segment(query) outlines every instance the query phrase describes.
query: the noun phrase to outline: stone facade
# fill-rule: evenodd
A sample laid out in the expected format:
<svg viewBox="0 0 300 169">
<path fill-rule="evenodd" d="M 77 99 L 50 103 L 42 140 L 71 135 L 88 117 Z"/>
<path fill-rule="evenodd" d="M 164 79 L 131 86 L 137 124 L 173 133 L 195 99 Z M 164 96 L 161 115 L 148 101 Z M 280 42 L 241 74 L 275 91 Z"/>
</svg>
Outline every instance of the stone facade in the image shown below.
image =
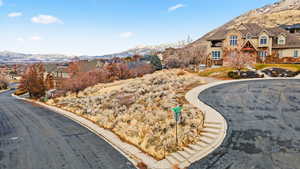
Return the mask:
<svg viewBox="0 0 300 169">
<path fill-rule="evenodd" d="M 292 33 L 289 31 L 279 27 L 272 28 L 268 28 L 262 27 L 256 24 L 249 23 L 247 24 L 242 24 L 234 28 L 221 30 L 212 35 L 208 39 L 208 51 L 209 57 L 212 61 L 213 65 L 215 63 L 218 65 L 226 65 L 226 57 L 232 57 L 229 51 L 238 50 L 249 54 L 254 59 L 255 63 L 267 63 L 270 61 L 275 60 L 279 63 L 300 63 L 300 41 L 299 37 L 297 33 Z"/>
</svg>

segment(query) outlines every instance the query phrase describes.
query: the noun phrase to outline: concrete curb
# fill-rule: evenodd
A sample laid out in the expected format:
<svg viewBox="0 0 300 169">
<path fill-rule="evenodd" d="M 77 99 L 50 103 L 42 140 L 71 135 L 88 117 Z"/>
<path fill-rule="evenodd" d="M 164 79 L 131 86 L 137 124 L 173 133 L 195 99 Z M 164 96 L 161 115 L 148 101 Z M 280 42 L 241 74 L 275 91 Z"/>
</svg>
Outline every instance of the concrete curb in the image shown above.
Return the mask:
<svg viewBox="0 0 300 169">
<path fill-rule="evenodd" d="M 6 89 L 4 90 L 0 90 L 0 94 L 10 90 L 11 89 Z"/>
<path fill-rule="evenodd" d="M 66 111 L 40 102 L 29 99 L 23 98 L 19 96 L 13 94 L 11 95 L 17 99 L 37 104 L 45 108 L 60 114 L 72 120 L 86 128 L 97 135 L 103 139 L 118 151 L 123 155 L 136 166 L 139 161 L 140 160 L 133 157 L 124 150 L 125 149 L 120 147 L 125 145 L 122 141 L 115 135 L 111 132 L 102 128 L 90 121 L 71 112 Z M 113 140 L 115 141 L 110 141 Z"/>
<path fill-rule="evenodd" d="M 193 163 L 200 160 L 212 152 L 222 144 L 227 132 L 227 123 L 224 117 L 218 112 L 214 109 L 207 105 L 201 101 L 200 101 L 198 97 L 200 93 L 211 87 L 216 86 L 223 83 L 225 81 L 220 81 L 222 82 L 215 82 L 200 86 L 193 89 L 186 94 L 186 99 L 193 105 L 199 108 L 205 115 L 204 128 L 203 130 L 206 130 L 208 128 L 219 127 L 219 131 L 215 132 L 215 137 L 205 149 L 196 154 L 191 158 L 191 162 Z"/>
</svg>

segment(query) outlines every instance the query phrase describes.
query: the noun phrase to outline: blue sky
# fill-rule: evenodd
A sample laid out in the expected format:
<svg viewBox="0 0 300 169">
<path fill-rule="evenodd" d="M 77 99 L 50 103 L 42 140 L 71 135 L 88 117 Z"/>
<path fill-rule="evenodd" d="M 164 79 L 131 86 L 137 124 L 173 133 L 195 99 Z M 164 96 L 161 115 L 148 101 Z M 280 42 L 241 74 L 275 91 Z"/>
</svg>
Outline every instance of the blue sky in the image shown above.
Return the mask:
<svg viewBox="0 0 300 169">
<path fill-rule="evenodd" d="M 221 25 L 235 17 L 249 10 L 263 6 L 267 4 L 276 2 L 277 0 L 199 0 L 0 0 L 0 50 L 5 50 L 29 53 L 51 53 L 99 55 L 118 52 L 140 45 L 151 45 L 174 42 L 185 39 L 190 35 L 193 39 L 197 39 L 207 32 Z"/>
</svg>

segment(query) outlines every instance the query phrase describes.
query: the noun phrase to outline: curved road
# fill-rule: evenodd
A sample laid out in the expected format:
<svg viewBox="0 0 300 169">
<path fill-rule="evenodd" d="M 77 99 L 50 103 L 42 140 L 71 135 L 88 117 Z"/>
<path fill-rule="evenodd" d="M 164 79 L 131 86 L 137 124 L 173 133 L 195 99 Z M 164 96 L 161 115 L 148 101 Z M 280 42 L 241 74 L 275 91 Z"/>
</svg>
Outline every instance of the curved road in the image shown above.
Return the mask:
<svg viewBox="0 0 300 169">
<path fill-rule="evenodd" d="M 134 169 L 135 167 L 122 155 L 99 137 L 80 125 L 56 113 L 40 107 L 16 99 L 10 96 L 11 92 L 0 93 L 0 169 Z"/>
<path fill-rule="evenodd" d="M 199 97 L 202 101 L 214 108 L 219 112 L 227 119 L 229 127 L 228 134 L 223 143 L 218 149 L 204 159 L 192 165 L 189 169 L 300 169 L 300 80 L 268 80 L 264 81 L 260 81 L 242 82 L 217 86 L 209 89 L 201 93 Z"/>
</svg>

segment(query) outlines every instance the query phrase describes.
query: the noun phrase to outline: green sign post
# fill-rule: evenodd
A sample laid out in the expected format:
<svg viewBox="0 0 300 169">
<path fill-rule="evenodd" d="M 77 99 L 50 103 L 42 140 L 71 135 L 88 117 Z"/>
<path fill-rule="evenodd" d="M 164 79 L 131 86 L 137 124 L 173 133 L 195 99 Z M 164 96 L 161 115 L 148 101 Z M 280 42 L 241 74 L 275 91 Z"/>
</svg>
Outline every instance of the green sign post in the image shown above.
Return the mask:
<svg viewBox="0 0 300 169">
<path fill-rule="evenodd" d="M 180 106 L 176 106 L 178 107 L 172 108 L 172 110 L 174 113 L 174 118 L 176 122 L 176 144 L 178 147 L 178 143 L 177 128 L 177 124 L 181 121 L 181 117 L 182 107 Z"/>
</svg>

